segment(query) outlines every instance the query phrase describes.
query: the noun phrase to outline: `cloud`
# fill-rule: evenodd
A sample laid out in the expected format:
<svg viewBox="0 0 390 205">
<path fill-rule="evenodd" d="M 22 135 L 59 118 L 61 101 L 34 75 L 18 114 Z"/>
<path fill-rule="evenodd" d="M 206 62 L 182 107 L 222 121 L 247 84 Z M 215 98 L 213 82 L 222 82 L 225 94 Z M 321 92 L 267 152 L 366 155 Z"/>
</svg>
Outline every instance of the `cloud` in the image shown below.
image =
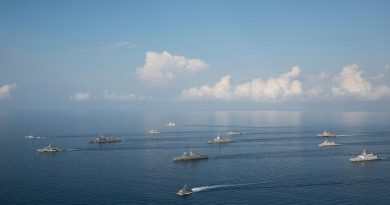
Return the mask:
<svg viewBox="0 0 390 205">
<path fill-rule="evenodd" d="M 110 90 L 105 90 L 103 93 L 103 99 L 113 101 L 133 101 L 142 100 L 145 98 L 143 97 L 139 97 L 133 94 L 118 95 L 117 93 L 109 91 Z"/>
<path fill-rule="evenodd" d="M 6 84 L 1 86 L 0 87 L 0 100 L 5 99 L 9 97 L 10 97 L 10 95 L 11 91 L 15 89 L 16 88 L 16 84 Z"/>
<path fill-rule="evenodd" d="M 86 92 L 78 92 L 73 95 L 69 98 L 75 101 L 86 101 L 91 99 L 91 97 L 90 93 Z"/>
<path fill-rule="evenodd" d="M 283 74 L 276 78 L 270 78 L 266 80 L 262 80 L 261 78 L 256 78 L 247 82 L 235 84 L 231 83 L 231 76 L 229 75 L 222 77 L 214 86 L 206 85 L 195 87 L 182 91 L 180 99 L 187 100 L 193 100 L 214 99 L 227 101 L 236 100 L 266 101 L 278 101 L 290 97 L 297 96 L 303 93 L 302 85 L 300 81 L 294 79 L 300 76 L 300 67 L 295 66 L 292 67 L 290 72 Z"/>
<path fill-rule="evenodd" d="M 345 68 L 337 75 L 334 78 L 335 85 L 332 88 L 332 92 L 335 97 L 346 96 L 351 96 L 371 100 L 375 100 L 390 95 L 390 88 L 385 85 L 377 86 L 378 87 L 373 86 L 371 82 L 367 80 L 362 77 L 362 71 L 360 71 L 358 65 L 354 64 L 343 67 Z"/>
<path fill-rule="evenodd" d="M 208 64 L 199 59 L 190 59 L 183 56 L 173 55 L 165 51 L 161 53 L 150 51 L 146 53 L 145 64 L 141 67 L 137 69 L 137 74 L 140 79 L 153 85 L 161 85 L 173 80 L 174 80 L 177 74 L 187 72 L 192 72 L 202 70 L 208 67 Z"/>
<path fill-rule="evenodd" d="M 99 47 L 99 49 L 104 51 L 105 50 L 109 50 L 119 48 L 133 48 L 137 47 L 137 45 L 129 41 L 121 41 L 123 42 L 109 43 Z"/>
</svg>

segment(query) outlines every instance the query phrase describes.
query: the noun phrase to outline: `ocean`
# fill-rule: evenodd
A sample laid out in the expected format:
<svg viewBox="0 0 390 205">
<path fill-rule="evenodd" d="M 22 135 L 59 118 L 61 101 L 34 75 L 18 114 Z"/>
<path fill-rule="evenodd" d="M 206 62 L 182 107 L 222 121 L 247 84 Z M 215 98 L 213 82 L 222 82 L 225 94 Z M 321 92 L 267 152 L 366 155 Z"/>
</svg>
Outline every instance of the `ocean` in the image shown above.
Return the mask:
<svg viewBox="0 0 390 205">
<path fill-rule="evenodd" d="M 0 204 L 203 204 L 390 204 L 390 112 L 332 112 L 310 111 L 305 112 L 281 111 L 168 111 L 149 112 L 139 111 L 87 111 L 83 112 L 37 111 L 31 112 L 0 112 Z M 209 159 L 191 162 L 173 162 L 172 158 L 190 150 L 209 155 Z M 351 163 L 348 158 L 359 155 L 364 149 L 379 155 L 383 160 L 361 163 Z M 342 145 L 340 146 L 321 148 L 317 145 L 325 140 L 315 135 L 326 130 L 339 136 L 330 139 Z M 229 131 L 236 131 L 242 134 L 230 136 L 234 142 L 227 144 L 208 144 L 207 141 L 214 139 L 218 133 L 222 135 Z M 95 144 L 87 143 L 100 135 L 121 137 L 122 142 L 106 144 Z M 49 154 L 35 151 L 49 144 L 55 145 L 65 151 Z M 194 193 L 186 197 L 180 197 L 175 194 L 185 184 L 193 188 Z M 162 132 L 158 135 L 147 135 L 146 132 L 153 128 Z M 24 139 L 29 134 L 34 134 L 38 139 Z M 177 122 L 175 127 L 165 126 L 169 122 Z"/>
</svg>

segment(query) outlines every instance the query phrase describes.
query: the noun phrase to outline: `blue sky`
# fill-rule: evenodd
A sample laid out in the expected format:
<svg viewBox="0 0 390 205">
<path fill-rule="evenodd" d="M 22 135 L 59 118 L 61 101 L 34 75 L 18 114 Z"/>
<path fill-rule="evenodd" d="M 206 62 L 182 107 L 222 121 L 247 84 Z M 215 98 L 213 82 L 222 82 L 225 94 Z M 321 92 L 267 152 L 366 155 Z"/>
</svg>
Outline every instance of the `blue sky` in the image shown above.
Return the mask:
<svg viewBox="0 0 390 205">
<path fill-rule="evenodd" d="M 248 104 L 255 108 L 259 105 L 289 109 L 308 107 L 321 107 L 324 102 L 338 107 L 353 103 L 363 104 L 367 107 L 387 107 L 390 99 L 390 20 L 390 1 L 0 1 L 0 106 L 4 109 L 51 109 L 98 108 L 105 109 L 167 106 L 196 108 L 214 104 L 219 108 L 238 108 Z"/>
</svg>

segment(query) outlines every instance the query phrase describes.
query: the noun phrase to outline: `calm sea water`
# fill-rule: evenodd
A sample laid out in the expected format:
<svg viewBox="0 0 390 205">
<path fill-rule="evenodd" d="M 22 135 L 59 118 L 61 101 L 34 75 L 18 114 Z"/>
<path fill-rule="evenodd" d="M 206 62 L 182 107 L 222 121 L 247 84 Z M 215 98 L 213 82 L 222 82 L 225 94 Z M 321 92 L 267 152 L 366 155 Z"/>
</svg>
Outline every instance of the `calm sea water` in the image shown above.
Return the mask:
<svg viewBox="0 0 390 205">
<path fill-rule="evenodd" d="M 46 112 L 24 113 L 0 113 L 0 204 L 390 204 L 390 113 L 385 112 L 224 112 L 84 112 L 74 113 Z M 208 160 L 194 162 L 178 163 L 172 162 L 172 158 L 190 150 L 210 155 Z M 379 154 L 384 160 L 366 163 L 352 163 L 347 159 L 360 153 L 363 149 Z M 325 129 L 340 135 L 333 139 L 342 146 L 323 148 L 317 147 L 323 140 L 315 135 Z M 219 132 L 223 133 L 233 130 L 243 133 L 232 137 L 235 142 L 223 145 L 206 144 L 208 140 L 212 140 Z M 124 142 L 100 145 L 87 143 L 99 134 L 121 137 Z M 47 145 L 50 143 L 66 150 L 62 152 L 53 154 L 36 153 L 36 149 Z M 184 198 L 176 196 L 176 192 L 185 184 L 197 188 L 198 192 Z M 148 136 L 144 132 L 152 128 L 159 129 L 162 133 L 157 136 Z M 40 139 L 28 140 L 23 137 L 29 134 L 36 134 Z M 170 128 L 165 126 L 170 120 L 177 123 L 176 127 Z"/>
</svg>

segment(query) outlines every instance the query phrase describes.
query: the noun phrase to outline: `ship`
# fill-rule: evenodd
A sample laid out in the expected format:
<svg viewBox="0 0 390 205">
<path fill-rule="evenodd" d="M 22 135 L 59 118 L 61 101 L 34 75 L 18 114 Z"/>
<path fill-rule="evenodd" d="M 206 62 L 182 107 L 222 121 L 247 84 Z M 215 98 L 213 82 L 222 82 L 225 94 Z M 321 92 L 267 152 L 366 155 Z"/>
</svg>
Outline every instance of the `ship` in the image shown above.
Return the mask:
<svg viewBox="0 0 390 205">
<path fill-rule="evenodd" d="M 353 162 L 359 162 L 368 161 L 378 160 L 382 159 L 378 156 L 372 153 L 367 153 L 366 150 L 363 150 L 362 154 L 359 155 L 359 156 L 352 158 L 350 158 L 350 161 Z"/>
<path fill-rule="evenodd" d="M 192 193 L 193 193 L 192 189 L 188 187 L 186 186 L 188 185 L 184 185 L 184 187 L 177 192 L 177 195 L 182 196 L 186 196 Z"/>
<path fill-rule="evenodd" d="M 210 141 L 207 142 L 210 144 L 216 144 L 227 143 L 232 142 L 232 140 L 228 138 L 224 138 L 222 137 L 218 134 L 216 138 L 214 140 Z"/>
<path fill-rule="evenodd" d="M 157 134 L 161 134 L 159 133 L 161 132 L 156 129 L 152 129 L 148 131 L 147 134 L 153 134 L 151 135 Z"/>
<path fill-rule="evenodd" d="M 316 135 L 319 137 L 336 137 L 336 134 L 330 133 L 325 130 L 323 131 L 325 132 Z"/>
<path fill-rule="evenodd" d="M 337 146 L 341 144 L 338 144 L 333 141 L 329 141 L 326 139 L 323 143 L 319 144 L 319 147 L 333 146 Z"/>
<path fill-rule="evenodd" d="M 101 135 L 99 136 L 94 140 L 91 140 L 90 143 L 99 143 L 97 144 L 104 143 L 110 143 L 119 142 L 123 141 L 119 138 L 113 137 L 105 137 Z"/>
<path fill-rule="evenodd" d="M 62 151 L 62 149 L 60 149 L 55 146 L 53 146 L 49 144 L 48 146 L 43 148 L 37 149 L 38 152 L 43 152 L 41 153 L 45 152 L 52 153 Z"/>
<path fill-rule="evenodd" d="M 230 131 L 225 134 L 227 135 L 239 135 L 242 133 L 235 131 Z"/>
<path fill-rule="evenodd" d="M 171 127 L 175 127 L 176 125 L 176 123 L 174 122 L 170 122 L 166 124 L 166 126 Z"/>
<path fill-rule="evenodd" d="M 33 139 L 37 138 L 33 135 L 28 135 L 24 137 L 27 139 Z"/>
<path fill-rule="evenodd" d="M 174 156 L 173 161 L 184 161 L 193 160 L 208 159 L 208 155 L 199 154 L 191 151 L 188 153 L 189 152 L 184 152 L 181 156 L 175 157 Z"/>
</svg>

